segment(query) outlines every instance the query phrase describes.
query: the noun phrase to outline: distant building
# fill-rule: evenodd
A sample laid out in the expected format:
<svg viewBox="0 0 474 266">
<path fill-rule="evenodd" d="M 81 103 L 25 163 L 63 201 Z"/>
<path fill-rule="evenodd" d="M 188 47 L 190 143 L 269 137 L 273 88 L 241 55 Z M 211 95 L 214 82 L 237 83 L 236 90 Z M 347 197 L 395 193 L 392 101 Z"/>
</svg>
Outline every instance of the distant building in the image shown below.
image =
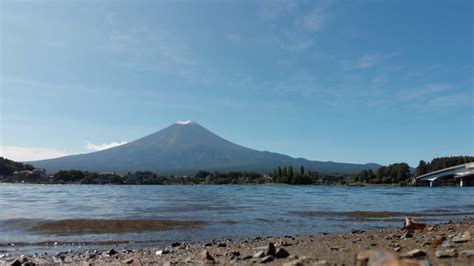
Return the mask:
<svg viewBox="0 0 474 266">
<path fill-rule="evenodd" d="M 322 176 L 321 179 L 322 183 L 326 183 L 328 184 L 332 183 L 336 183 L 343 180 L 344 178 L 343 176 L 331 175 L 325 175 L 327 176 Z"/>
<path fill-rule="evenodd" d="M 44 168 L 36 168 L 32 170 L 33 174 L 34 175 L 40 178 L 45 178 L 46 176 L 46 169 Z"/>
<path fill-rule="evenodd" d="M 45 178 L 46 176 L 46 169 L 42 168 L 36 168 L 32 170 L 27 170 L 15 171 L 13 174 L 13 178 L 19 179 L 24 178 Z"/>
<path fill-rule="evenodd" d="M 13 176 L 15 178 L 25 178 L 30 177 L 33 173 L 33 171 L 27 170 L 22 170 L 20 171 L 14 171 Z"/>
<path fill-rule="evenodd" d="M 114 172 L 100 172 L 102 173 L 98 173 L 97 179 L 99 180 L 103 180 L 107 179 L 111 176 L 115 176 L 117 174 Z"/>
</svg>

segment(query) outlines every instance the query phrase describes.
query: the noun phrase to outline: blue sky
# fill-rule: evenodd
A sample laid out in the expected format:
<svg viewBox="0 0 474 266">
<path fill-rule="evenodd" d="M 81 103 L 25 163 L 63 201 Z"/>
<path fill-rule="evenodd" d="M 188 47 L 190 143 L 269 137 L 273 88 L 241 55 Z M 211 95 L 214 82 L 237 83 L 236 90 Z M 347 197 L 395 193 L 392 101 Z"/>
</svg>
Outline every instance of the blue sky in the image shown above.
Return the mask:
<svg viewBox="0 0 474 266">
<path fill-rule="evenodd" d="M 439 155 L 474 155 L 473 1 L 409 1 L 73 1 L 27 2 L 1 1 L 1 96 L 0 137 L 1 155 L 20 160 L 40 159 L 69 154 L 89 152 L 133 140 L 161 129 L 179 120 L 194 120 L 222 137 L 247 147 L 284 153 L 292 156 L 325 161 L 390 163 L 405 161 L 415 166 L 420 159 L 429 160 Z"/>
</svg>

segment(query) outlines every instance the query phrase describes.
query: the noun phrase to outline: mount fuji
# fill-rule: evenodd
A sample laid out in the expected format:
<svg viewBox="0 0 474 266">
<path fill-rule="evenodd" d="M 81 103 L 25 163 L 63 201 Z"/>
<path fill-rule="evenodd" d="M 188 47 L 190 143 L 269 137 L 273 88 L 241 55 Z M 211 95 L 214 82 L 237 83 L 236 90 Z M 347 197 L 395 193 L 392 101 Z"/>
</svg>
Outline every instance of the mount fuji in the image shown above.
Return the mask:
<svg viewBox="0 0 474 266">
<path fill-rule="evenodd" d="M 327 173 L 336 173 L 341 174 L 354 173 L 366 169 L 376 170 L 380 165 L 374 164 L 357 164 L 330 162 L 312 161 L 300 158 L 293 158 L 289 156 L 277 153 L 255 150 L 238 145 L 224 139 L 195 122 L 189 121 L 180 121 L 155 133 L 117 147 L 90 153 L 74 155 L 51 159 L 29 162 L 36 167 L 46 168 L 49 173 L 61 170 L 73 169 L 87 171 L 111 171 L 122 173 L 144 170 L 148 170 L 163 174 L 191 174 L 199 170 L 216 171 L 254 171 L 262 173 L 267 173 L 279 166 L 290 166 L 298 167 L 302 165 L 307 169 Z"/>
</svg>

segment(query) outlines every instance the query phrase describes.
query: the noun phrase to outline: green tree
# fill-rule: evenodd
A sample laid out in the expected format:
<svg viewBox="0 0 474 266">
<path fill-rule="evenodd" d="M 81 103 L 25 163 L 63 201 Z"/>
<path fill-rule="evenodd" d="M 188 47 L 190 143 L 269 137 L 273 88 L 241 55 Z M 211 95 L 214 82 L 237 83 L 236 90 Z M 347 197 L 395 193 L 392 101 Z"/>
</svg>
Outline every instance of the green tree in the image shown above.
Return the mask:
<svg viewBox="0 0 474 266">
<path fill-rule="evenodd" d="M 290 180 L 292 179 L 294 174 L 293 167 L 291 166 L 288 167 L 288 172 L 287 176 L 288 176 Z"/>
<path fill-rule="evenodd" d="M 300 168 L 300 175 L 303 176 L 305 175 L 305 169 L 303 165 L 301 165 Z"/>
</svg>

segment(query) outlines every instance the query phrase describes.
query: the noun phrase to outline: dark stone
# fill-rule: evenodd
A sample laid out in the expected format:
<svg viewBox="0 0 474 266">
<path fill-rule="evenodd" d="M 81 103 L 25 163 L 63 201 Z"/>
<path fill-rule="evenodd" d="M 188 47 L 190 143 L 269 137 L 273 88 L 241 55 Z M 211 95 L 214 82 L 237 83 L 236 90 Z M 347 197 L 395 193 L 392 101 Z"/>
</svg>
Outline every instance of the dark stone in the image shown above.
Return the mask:
<svg viewBox="0 0 474 266">
<path fill-rule="evenodd" d="M 109 256 L 113 256 L 114 255 L 118 253 L 113 249 L 110 249 L 107 253 Z"/>
<path fill-rule="evenodd" d="M 289 256 L 290 254 L 283 248 L 278 248 L 275 253 L 274 256 L 277 258 L 285 258 Z"/>
<path fill-rule="evenodd" d="M 225 247 L 228 245 L 226 243 L 222 242 L 217 245 L 219 247 Z"/>
<path fill-rule="evenodd" d="M 212 243 L 205 243 L 204 245 L 205 247 L 212 246 Z"/>
<path fill-rule="evenodd" d="M 17 259 L 10 264 L 12 266 L 20 266 L 23 264 L 20 262 L 21 261 Z"/>
<path fill-rule="evenodd" d="M 271 256 L 275 255 L 276 250 L 274 244 L 270 242 L 268 245 L 267 250 L 265 254 L 268 256 L 271 255 Z"/>
<path fill-rule="evenodd" d="M 176 247 L 181 246 L 181 243 L 177 242 L 175 242 L 171 244 L 171 247 Z"/>
<path fill-rule="evenodd" d="M 400 237 L 402 239 L 409 238 L 413 237 L 413 234 L 411 232 L 407 231 L 403 232 L 405 233 Z"/>
</svg>

